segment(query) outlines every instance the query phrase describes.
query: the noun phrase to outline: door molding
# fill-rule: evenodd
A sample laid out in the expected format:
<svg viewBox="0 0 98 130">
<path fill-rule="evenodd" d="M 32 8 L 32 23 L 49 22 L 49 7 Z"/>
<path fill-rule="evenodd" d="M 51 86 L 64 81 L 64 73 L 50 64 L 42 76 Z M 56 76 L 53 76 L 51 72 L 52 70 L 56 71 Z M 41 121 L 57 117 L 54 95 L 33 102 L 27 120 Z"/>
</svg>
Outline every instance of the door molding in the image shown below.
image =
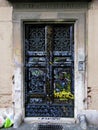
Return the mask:
<svg viewBox="0 0 98 130">
<path fill-rule="evenodd" d="M 20 8 L 22 9 L 14 9 L 13 12 L 13 43 L 14 65 L 14 69 L 15 83 L 13 89 L 13 94 L 14 108 L 15 112 L 22 112 L 23 117 L 24 115 L 24 89 L 23 80 L 24 82 L 23 75 L 23 50 L 23 21 L 44 21 L 49 22 L 47 21 L 58 22 L 75 22 L 74 29 L 75 30 L 74 35 L 75 47 L 74 45 L 75 54 L 74 52 L 75 58 L 75 64 L 74 62 L 75 70 L 74 68 L 75 78 L 74 76 L 75 82 L 74 84 L 75 88 L 75 107 L 74 109 L 75 117 L 71 119 L 62 118 L 58 119 L 57 117 L 54 121 L 55 122 L 63 122 L 68 122 L 75 121 L 75 120 L 77 117 L 77 115 L 80 111 L 85 109 L 87 105 L 88 104 L 83 102 L 87 95 L 86 92 L 86 84 L 85 77 L 86 71 L 84 66 L 84 68 L 80 70 L 79 67 L 81 61 L 85 66 L 84 60 L 85 62 L 86 48 L 86 28 L 85 30 L 86 22 L 86 9 L 84 5 L 84 10 L 80 8 L 77 12 L 75 8 L 72 8 L 70 11 L 68 7 L 66 11 L 64 11 L 64 9 L 59 8 L 55 10 L 48 9 L 47 11 L 43 9 L 39 9 L 38 11 L 32 8 L 31 10 Z M 50 118 L 44 118 L 42 121 L 42 118 L 33 118 L 32 122 L 33 121 L 37 122 L 39 121 L 46 122 L 52 121 L 53 118 L 49 119 Z M 28 120 L 24 117 L 24 118 L 26 121 Z M 30 120 L 32 118 L 29 118 L 29 122 Z"/>
</svg>

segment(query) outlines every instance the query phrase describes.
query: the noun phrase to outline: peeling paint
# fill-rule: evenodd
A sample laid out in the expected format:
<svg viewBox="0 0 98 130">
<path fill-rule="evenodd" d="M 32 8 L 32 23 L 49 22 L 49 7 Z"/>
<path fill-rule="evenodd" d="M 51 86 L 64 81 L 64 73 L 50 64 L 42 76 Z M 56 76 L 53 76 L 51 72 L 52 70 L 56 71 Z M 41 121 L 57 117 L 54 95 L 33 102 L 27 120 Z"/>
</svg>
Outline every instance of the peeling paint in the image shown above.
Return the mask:
<svg viewBox="0 0 98 130">
<path fill-rule="evenodd" d="M 14 99 L 13 100 L 14 102 L 15 114 L 18 110 L 21 111 L 22 103 L 23 102 L 22 99 L 22 81 L 21 83 L 22 79 L 21 75 L 22 77 L 21 72 L 22 71 L 20 67 L 16 67 L 14 73 L 15 77 L 14 80 L 15 78 L 14 91 L 13 89 L 14 93 L 13 97 Z"/>
<path fill-rule="evenodd" d="M 21 68 L 16 68 L 15 73 L 15 90 L 20 90 L 21 92 Z"/>
<path fill-rule="evenodd" d="M 16 67 L 23 67 L 25 65 L 23 64 L 18 62 L 20 61 L 16 60 L 16 57 L 14 60 L 14 63 Z"/>
<path fill-rule="evenodd" d="M 12 78 L 12 82 L 14 85 L 15 81 L 15 76 L 13 74 Z"/>
<path fill-rule="evenodd" d="M 92 102 L 92 93 L 91 95 L 92 90 L 91 87 L 87 87 L 87 100 L 88 108 L 89 106 Z"/>
<path fill-rule="evenodd" d="M 78 61 L 84 61 L 85 60 L 85 56 L 83 55 L 85 55 L 84 50 L 83 48 L 79 48 L 78 51 Z"/>
</svg>

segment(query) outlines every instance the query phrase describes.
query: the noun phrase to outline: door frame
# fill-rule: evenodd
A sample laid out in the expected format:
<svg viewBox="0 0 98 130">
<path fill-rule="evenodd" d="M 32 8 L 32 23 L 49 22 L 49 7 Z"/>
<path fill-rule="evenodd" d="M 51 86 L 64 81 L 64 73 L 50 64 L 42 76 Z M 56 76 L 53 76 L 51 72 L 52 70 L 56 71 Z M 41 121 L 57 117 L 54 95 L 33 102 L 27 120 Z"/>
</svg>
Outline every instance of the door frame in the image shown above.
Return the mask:
<svg viewBox="0 0 98 130">
<path fill-rule="evenodd" d="M 49 9 L 48 7 L 47 11 L 43 9 L 30 9 L 18 8 L 14 8 L 13 13 L 13 49 L 14 69 L 15 83 L 13 89 L 13 95 L 14 109 L 15 113 L 19 113 L 21 112 L 23 117 L 25 121 L 29 122 L 33 121 L 31 122 L 50 122 L 54 123 L 59 122 L 63 123 L 68 122 L 75 122 L 76 119 L 78 114 L 82 110 L 86 109 L 87 107 L 87 102 L 83 102 L 84 100 L 87 96 L 87 89 L 85 77 L 87 73 L 86 72 L 85 66 L 86 48 L 86 14 L 87 8 L 84 3 L 84 5 L 83 7 L 76 10 L 76 7 L 69 10 L 69 7 L 65 8 L 65 10 L 61 8 L 55 9 L 57 10 Z M 52 118 L 47 117 L 43 118 L 44 117 L 29 118 L 25 118 L 24 113 L 25 108 L 24 107 L 24 85 L 23 66 L 24 68 L 23 61 L 23 22 L 26 21 L 46 21 L 46 22 L 50 21 L 54 22 L 58 22 L 62 23 L 63 22 L 67 23 L 70 22 L 70 23 L 74 22 L 74 51 L 75 49 L 74 56 L 75 57 L 74 64 L 74 79 L 75 79 L 74 83 L 75 95 L 75 99 L 74 118 Z M 63 5 L 65 3 L 62 3 L 62 7 Z M 77 7 L 78 8 L 79 4 Z"/>
</svg>

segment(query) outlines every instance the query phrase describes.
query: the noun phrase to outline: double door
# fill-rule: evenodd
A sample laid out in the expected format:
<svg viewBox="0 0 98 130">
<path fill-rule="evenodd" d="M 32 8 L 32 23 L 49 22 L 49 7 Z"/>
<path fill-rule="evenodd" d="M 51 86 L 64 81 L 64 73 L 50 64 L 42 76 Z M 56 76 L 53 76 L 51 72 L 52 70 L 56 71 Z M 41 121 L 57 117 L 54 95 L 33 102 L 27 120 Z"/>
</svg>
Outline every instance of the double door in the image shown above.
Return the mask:
<svg viewBox="0 0 98 130">
<path fill-rule="evenodd" d="M 25 23 L 24 26 L 24 56 L 24 60 L 25 68 L 24 66 L 25 92 L 25 116 L 28 117 L 74 117 L 74 24 L 66 23 L 61 23 L 63 24 L 57 23 L 43 23 L 37 24 L 32 22 L 30 23 Z"/>
</svg>

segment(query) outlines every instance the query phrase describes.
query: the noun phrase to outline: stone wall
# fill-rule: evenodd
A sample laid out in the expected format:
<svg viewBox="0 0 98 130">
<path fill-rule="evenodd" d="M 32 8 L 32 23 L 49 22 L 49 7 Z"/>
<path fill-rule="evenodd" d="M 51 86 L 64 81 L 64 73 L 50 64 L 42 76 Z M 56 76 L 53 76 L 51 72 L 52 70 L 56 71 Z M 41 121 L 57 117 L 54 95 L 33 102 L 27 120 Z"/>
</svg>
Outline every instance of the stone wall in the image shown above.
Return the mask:
<svg viewBox="0 0 98 130">
<path fill-rule="evenodd" d="M 88 102 L 89 100 L 88 104 L 88 108 L 90 109 L 94 109 L 98 110 L 98 57 L 97 59 L 98 55 L 98 0 L 93 0 L 92 4 L 89 6 L 88 15 Z"/>
<path fill-rule="evenodd" d="M 12 59 L 12 40 L 13 42 L 12 37 L 12 8 L 10 4 L 5 0 L 0 0 L 0 108 L 8 108 L 12 106 L 12 72 L 13 74 L 12 70 L 13 68 Z"/>
<path fill-rule="evenodd" d="M 0 108 L 10 108 L 12 107 L 13 97 L 12 99 L 13 93 L 12 91 L 13 89 L 12 79 L 13 75 L 13 62 L 14 64 L 13 55 L 13 33 L 13 29 L 12 16 L 13 8 L 10 3 L 7 2 L 7 0 L 0 0 Z M 86 39 L 87 47 L 87 55 L 86 59 L 87 67 L 87 84 L 88 96 L 87 101 L 88 105 L 88 109 L 94 109 L 98 110 L 98 57 L 97 59 L 98 55 L 98 0 L 93 0 L 89 5 L 88 11 L 87 12 L 87 16 L 86 21 L 87 19 L 86 29 L 87 35 Z M 16 31 L 16 34 L 19 35 Z M 17 46 L 16 45 L 16 50 L 17 50 Z M 16 40 L 16 42 L 20 39 Z M 21 58 L 20 56 L 20 60 L 21 62 Z M 20 51 L 22 50 L 18 50 Z M 18 53 L 17 51 L 16 52 Z M 19 52 L 20 53 L 22 52 Z"/>
</svg>

